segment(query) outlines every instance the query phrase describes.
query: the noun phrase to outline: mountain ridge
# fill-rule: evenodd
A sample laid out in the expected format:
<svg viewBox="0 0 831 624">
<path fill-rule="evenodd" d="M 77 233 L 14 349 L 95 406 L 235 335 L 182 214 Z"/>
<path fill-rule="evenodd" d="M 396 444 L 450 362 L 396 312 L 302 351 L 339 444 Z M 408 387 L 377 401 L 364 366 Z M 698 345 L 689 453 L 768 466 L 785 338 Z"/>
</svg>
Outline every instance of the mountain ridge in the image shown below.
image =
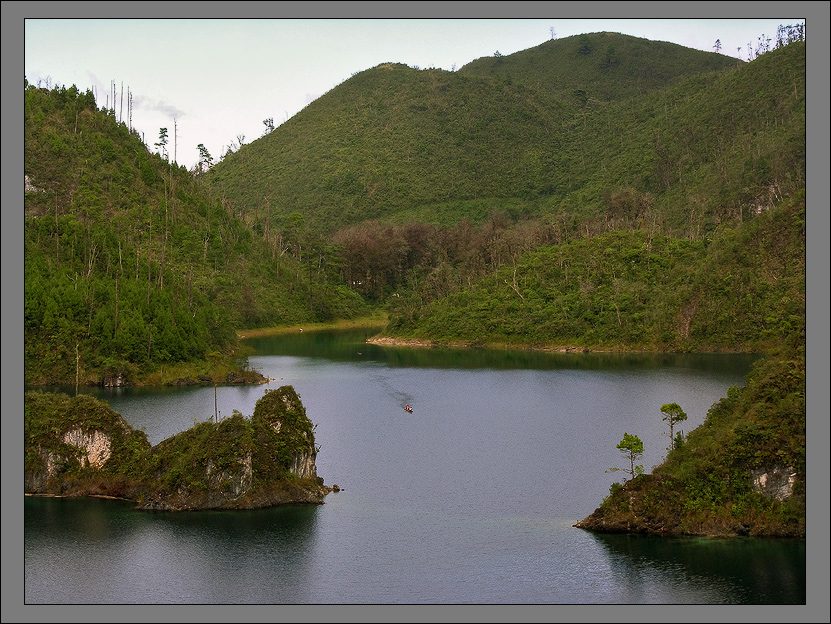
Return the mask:
<svg viewBox="0 0 831 624">
<path fill-rule="evenodd" d="M 524 51 L 502 57 L 479 59 L 454 72 L 387 63 L 356 73 L 270 133 L 222 159 L 209 174 L 210 185 L 245 212 L 268 205 L 277 221 L 296 211 L 325 232 L 375 218 L 391 222 L 419 221 L 451 225 L 463 218 L 485 219 L 489 210 L 470 210 L 466 202 L 519 203 L 524 213 L 549 220 L 562 211 L 590 218 L 603 210 L 603 194 L 625 185 L 651 194 L 674 228 L 683 218 L 683 194 L 709 193 L 710 182 L 685 185 L 685 175 L 694 180 L 695 169 L 722 169 L 722 184 L 734 196 L 744 188 L 736 141 L 746 143 L 768 161 L 777 158 L 770 146 L 757 147 L 770 133 L 772 112 L 766 101 L 787 96 L 781 106 L 790 118 L 804 108 L 804 43 L 791 44 L 738 67 L 734 59 L 671 44 L 673 68 L 678 57 L 689 65 L 684 74 L 673 74 L 649 92 L 634 91 L 624 70 L 641 62 L 652 77 L 670 73 L 653 69 L 662 58 L 643 40 L 630 52 L 633 37 L 614 35 L 621 58 L 607 73 L 600 70 L 591 55 L 573 52 L 581 37 L 550 41 L 535 49 L 568 51 L 586 78 L 567 64 L 560 71 L 576 82 L 553 92 L 530 86 L 549 78 L 548 65 L 530 62 L 535 52 Z M 766 78 L 750 86 L 744 74 L 759 75 L 758 66 L 770 67 L 786 64 L 802 92 L 785 92 Z M 708 147 L 715 131 L 721 142 L 704 153 L 691 147 L 687 127 L 679 131 L 677 120 L 692 110 L 702 121 Z M 747 133 L 718 111 L 728 102 L 734 116 L 764 113 Z M 718 222 L 716 206 L 707 208 L 711 228 Z M 685 102 L 696 102 L 683 113 L 675 112 Z M 507 73 L 522 62 L 523 75 Z M 802 59 L 791 54 L 802 45 Z M 713 85 L 726 84 L 714 93 Z"/>
</svg>

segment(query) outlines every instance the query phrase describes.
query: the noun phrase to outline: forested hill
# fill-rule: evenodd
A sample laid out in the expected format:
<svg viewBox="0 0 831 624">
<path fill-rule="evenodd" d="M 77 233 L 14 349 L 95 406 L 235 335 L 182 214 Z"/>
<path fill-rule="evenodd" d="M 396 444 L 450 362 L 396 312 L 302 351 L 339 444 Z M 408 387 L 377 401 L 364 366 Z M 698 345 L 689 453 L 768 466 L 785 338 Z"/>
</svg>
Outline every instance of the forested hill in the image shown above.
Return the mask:
<svg viewBox="0 0 831 624">
<path fill-rule="evenodd" d="M 804 181 L 805 49 L 803 40 L 766 52 L 751 62 L 609 32 L 551 41 L 516 54 L 480 59 L 454 72 L 386 64 L 359 72 L 266 135 L 223 156 L 208 175 L 212 187 L 247 215 L 269 213 L 278 224 L 294 212 L 328 232 L 373 218 L 395 223 L 415 222 L 452 225 L 464 219 L 481 224 L 496 208 L 517 216 L 554 222 L 565 217 L 588 221 L 595 232 L 606 215 L 615 217 L 614 195 L 630 190 L 656 210 L 667 234 L 702 235 L 724 221 L 733 221 L 798 189 Z"/>
<path fill-rule="evenodd" d="M 606 101 L 620 101 L 659 90 L 693 75 L 737 67 L 746 63 L 735 58 L 688 48 L 677 44 L 634 37 L 617 33 L 598 32 L 547 41 L 535 47 L 510 55 L 496 54 L 475 60 L 459 68 L 458 72 L 463 75 L 495 78 L 499 81 L 522 85 L 551 95 L 564 101 L 588 99 Z"/>
<path fill-rule="evenodd" d="M 99 383 L 110 377 L 157 385 L 187 375 L 222 381 L 239 351 L 234 330 L 349 318 L 379 310 L 389 313 L 388 335 L 432 341 L 617 350 L 769 352 L 750 391 L 732 395 L 710 414 L 709 433 L 680 441 L 662 474 L 684 488 L 666 487 L 666 505 L 649 507 L 657 516 L 691 506 L 704 515 L 716 515 L 730 530 L 761 519 L 761 533 L 804 527 L 805 230 L 806 226 L 805 147 L 806 46 L 801 28 L 749 62 L 608 32 L 551 41 L 520 53 L 483 58 L 453 72 L 386 64 L 360 71 L 283 124 L 254 140 L 191 172 L 173 162 L 164 132 L 152 151 L 115 111 L 99 109 L 91 93 L 61 86 L 48 90 L 25 84 L 25 383 Z M 774 507 L 751 491 L 747 473 L 775 460 L 798 476 L 794 502 Z M 611 496 L 615 514 L 632 492 L 626 488 Z"/>
<path fill-rule="evenodd" d="M 805 340 L 805 195 L 800 193 L 734 229 L 723 229 L 707 240 L 695 241 L 652 234 L 648 230 L 612 231 L 512 255 L 509 247 L 503 251 L 508 255 L 499 268 L 465 284 L 462 270 L 445 264 L 412 290 L 391 299 L 388 333 L 400 337 L 450 343 L 524 345 L 559 348 L 575 347 L 599 350 L 702 351 L 762 352 L 786 341 Z"/>
<path fill-rule="evenodd" d="M 330 278 L 326 266 L 307 271 L 290 240 L 278 241 L 249 228 L 230 205 L 204 187 L 202 179 L 157 153 L 151 153 L 125 121 L 117 120 L 114 110 L 98 110 L 91 92 L 61 86 L 48 90 L 25 84 L 25 311 L 25 377 L 27 383 L 100 383 L 104 377 L 120 376 L 136 383 L 161 370 L 175 377 L 177 365 L 188 363 L 187 374 L 217 376 L 229 369 L 236 344 L 235 328 L 350 317 L 366 309 L 361 298 Z"/>
</svg>

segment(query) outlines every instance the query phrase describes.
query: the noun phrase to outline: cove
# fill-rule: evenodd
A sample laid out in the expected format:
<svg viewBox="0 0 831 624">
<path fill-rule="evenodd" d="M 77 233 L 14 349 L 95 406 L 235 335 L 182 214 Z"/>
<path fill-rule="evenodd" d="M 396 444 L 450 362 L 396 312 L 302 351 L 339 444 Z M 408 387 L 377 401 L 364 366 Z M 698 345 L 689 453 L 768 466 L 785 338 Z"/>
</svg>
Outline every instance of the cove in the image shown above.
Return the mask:
<svg viewBox="0 0 831 624">
<path fill-rule="evenodd" d="M 560 354 L 510 350 L 375 347 L 364 342 L 371 331 L 305 332 L 250 340 L 249 366 L 275 381 L 265 387 L 294 386 L 316 428 L 318 475 L 343 489 L 326 497 L 325 505 L 176 514 L 139 512 L 119 500 L 25 499 L 25 589 L 29 604 L 805 604 L 805 541 L 796 540 L 706 540 L 597 536 L 571 526 L 595 509 L 620 474 L 604 472 L 623 461 L 616 446 L 625 431 L 639 435 L 646 446 L 642 462 L 647 470 L 661 462 L 668 446 L 659 409 L 663 403 L 678 402 L 689 415 L 688 430 L 702 423 L 709 407 L 733 385 L 742 385 L 754 356 L 715 354 Z M 135 427 L 144 427 L 152 444 L 214 415 L 214 388 L 86 389 L 107 401 Z M 249 416 L 264 387 L 217 387 L 217 409 L 223 416 L 238 410 Z"/>
</svg>

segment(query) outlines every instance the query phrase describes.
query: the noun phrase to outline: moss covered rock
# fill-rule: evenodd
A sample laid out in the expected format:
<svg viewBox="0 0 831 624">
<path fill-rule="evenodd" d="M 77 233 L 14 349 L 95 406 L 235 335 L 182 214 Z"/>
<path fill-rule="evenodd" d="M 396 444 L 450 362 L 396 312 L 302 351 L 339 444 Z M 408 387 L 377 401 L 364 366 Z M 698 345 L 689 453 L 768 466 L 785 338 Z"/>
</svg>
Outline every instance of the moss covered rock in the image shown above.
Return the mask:
<svg viewBox="0 0 831 624">
<path fill-rule="evenodd" d="M 237 411 L 218 423 L 202 422 L 151 447 L 144 432 L 135 430 L 104 402 L 84 395 L 72 398 L 66 395 L 40 392 L 27 393 L 25 402 L 26 444 L 25 493 L 73 496 L 109 496 L 134 500 L 141 509 L 174 510 L 221 508 L 253 508 L 292 503 L 321 503 L 330 490 L 317 475 L 315 463 L 316 451 L 313 423 L 307 417 L 300 398 L 290 385 L 267 391 L 256 405 L 253 417 L 247 418 Z"/>
</svg>

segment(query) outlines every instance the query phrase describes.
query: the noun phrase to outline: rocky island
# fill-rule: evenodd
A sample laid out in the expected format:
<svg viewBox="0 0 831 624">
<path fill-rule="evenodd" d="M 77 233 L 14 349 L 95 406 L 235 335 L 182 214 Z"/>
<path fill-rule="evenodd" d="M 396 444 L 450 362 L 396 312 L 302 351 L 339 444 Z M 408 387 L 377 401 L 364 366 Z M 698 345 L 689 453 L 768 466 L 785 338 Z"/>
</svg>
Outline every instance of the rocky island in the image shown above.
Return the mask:
<svg viewBox="0 0 831 624">
<path fill-rule="evenodd" d="M 796 344 L 755 362 L 744 387 L 731 387 L 725 397 L 711 407 L 703 424 L 687 434 L 675 438 L 663 463 L 652 470 L 651 474 L 639 474 L 623 483 L 612 483 L 609 495 L 594 512 L 573 526 L 597 533 L 627 533 L 664 536 L 755 537 L 805 538 L 806 532 L 806 460 L 805 451 L 806 423 L 804 347 Z"/>
<path fill-rule="evenodd" d="M 306 415 L 304 406 L 292 386 L 283 386 L 275 390 L 269 388 L 258 401 L 250 419 L 238 412 L 217 422 L 202 422 L 153 446 L 148 441 L 145 433 L 135 429 L 106 403 L 87 395 L 71 396 L 37 391 L 27 393 L 25 399 L 25 491 L 26 495 L 85 496 L 107 497 L 135 501 L 138 509 L 176 511 L 206 509 L 250 509 L 297 503 L 323 504 L 325 495 L 335 489 L 326 486 L 316 472 L 314 426 Z"/>
</svg>

